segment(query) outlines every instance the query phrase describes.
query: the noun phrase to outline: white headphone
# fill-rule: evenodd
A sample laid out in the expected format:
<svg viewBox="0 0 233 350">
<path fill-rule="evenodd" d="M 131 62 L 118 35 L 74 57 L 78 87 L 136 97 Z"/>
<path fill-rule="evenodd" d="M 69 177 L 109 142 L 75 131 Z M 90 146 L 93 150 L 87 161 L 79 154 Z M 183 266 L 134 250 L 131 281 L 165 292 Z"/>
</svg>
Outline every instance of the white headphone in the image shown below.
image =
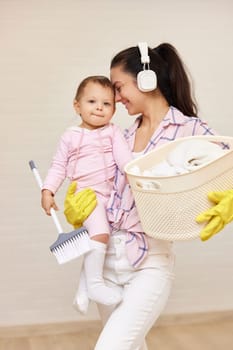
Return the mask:
<svg viewBox="0 0 233 350">
<path fill-rule="evenodd" d="M 138 45 L 141 57 L 141 62 L 143 65 L 143 70 L 138 73 L 137 76 L 137 84 L 139 89 L 143 92 L 147 92 L 155 90 L 157 86 L 157 77 L 155 72 L 151 70 L 150 69 L 149 65 L 150 61 L 150 58 L 148 54 L 148 46 L 146 42 L 139 42 Z"/>
</svg>

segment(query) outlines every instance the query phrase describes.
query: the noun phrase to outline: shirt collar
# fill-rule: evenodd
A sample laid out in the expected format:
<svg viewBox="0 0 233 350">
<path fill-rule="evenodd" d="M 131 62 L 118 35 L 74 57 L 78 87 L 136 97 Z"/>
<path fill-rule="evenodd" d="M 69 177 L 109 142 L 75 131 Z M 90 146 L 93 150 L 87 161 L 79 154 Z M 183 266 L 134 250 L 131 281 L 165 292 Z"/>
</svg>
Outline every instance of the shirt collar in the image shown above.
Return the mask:
<svg viewBox="0 0 233 350">
<path fill-rule="evenodd" d="M 166 127 L 171 124 L 176 125 L 184 125 L 185 121 L 184 118 L 184 114 L 176 108 L 172 106 L 171 105 L 167 113 L 163 119 L 162 122 L 162 127 Z"/>
</svg>

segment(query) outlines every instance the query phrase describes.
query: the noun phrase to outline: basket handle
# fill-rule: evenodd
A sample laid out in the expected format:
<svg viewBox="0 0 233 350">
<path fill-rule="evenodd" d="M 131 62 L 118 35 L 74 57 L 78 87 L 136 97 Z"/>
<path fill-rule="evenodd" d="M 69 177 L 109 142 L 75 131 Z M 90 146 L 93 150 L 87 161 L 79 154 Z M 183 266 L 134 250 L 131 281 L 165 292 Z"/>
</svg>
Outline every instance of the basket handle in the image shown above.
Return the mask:
<svg viewBox="0 0 233 350">
<path fill-rule="evenodd" d="M 150 192 L 157 192 L 162 189 L 160 188 L 162 187 L 160 182 L 153 180 L 136 180 L 135 185 L 137 188 L 138 189 Z"/>
</svg>

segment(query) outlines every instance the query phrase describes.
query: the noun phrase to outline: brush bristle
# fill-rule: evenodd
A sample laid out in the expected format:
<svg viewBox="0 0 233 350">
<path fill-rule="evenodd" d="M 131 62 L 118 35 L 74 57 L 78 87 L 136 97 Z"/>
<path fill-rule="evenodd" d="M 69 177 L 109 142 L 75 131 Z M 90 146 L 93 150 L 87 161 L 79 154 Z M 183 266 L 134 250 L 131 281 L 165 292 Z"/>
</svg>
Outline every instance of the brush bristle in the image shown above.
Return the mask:
<svg viewBox="0 0 233 350">
<path fill-rule="evenodd" d="M 59 264 L 63 264 L 76 258 L 80 257 L 86 253 L 91 250 L 90 245 L 90 239 L 88 233 L 86 229 L 81 229 L 83 230 L 73 231 L 72 234 L 69 234 L 70 237 L 66 239 L 66 234 L 61 234 L 58 239 L 50 248 L 51 251 L 55 256 Z M 56 243 L 59 242 L 61 243 Z"/>
</svg>

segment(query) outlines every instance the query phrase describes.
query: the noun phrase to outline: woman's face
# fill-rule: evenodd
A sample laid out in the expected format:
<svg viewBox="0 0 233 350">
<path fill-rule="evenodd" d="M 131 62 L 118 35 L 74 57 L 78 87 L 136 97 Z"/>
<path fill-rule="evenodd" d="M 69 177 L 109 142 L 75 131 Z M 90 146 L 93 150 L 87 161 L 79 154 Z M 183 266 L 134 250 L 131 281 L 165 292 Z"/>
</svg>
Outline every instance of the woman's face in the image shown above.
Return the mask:
<svg viewBox="0 0 233 350">
<path fill-rule="evenodd" d="M 136 80 L 131 74 L 124 72 L 121 66 L 117 66 L 112 68 L 110 74 L 112 83 L 115 89 L 115 101 L 120 102 L 125 106 L 127 110 L 129 115 L 142 114 L 144 110 L 145 106 L 145 94 L 138 89 Z"/>
</svg>

